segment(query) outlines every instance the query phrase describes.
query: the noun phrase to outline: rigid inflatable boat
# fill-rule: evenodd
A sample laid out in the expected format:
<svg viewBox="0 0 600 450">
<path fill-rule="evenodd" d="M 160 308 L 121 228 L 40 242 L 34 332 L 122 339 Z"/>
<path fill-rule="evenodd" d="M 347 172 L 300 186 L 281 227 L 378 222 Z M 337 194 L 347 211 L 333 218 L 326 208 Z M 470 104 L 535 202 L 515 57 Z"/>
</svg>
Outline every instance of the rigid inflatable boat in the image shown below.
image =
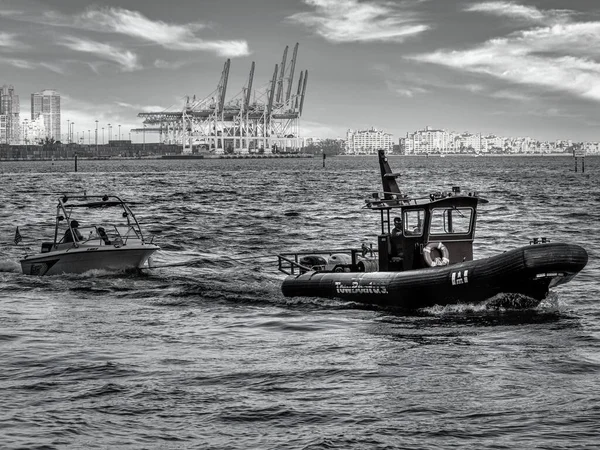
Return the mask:
<svg viewBox="0 0 600 450">
<path fill-rule="evenodd" d="M 488 258 L 473 260 L 473 251 L 478 205 L 488 202 L 475 192 L 463 193 L 459 187 L 453 187 L 451 192 L 437 192 L 423 198 L 410 198 L 400 192 L 396 179 L 400 175 L 392 173 L 384 151 L 378 151 L 383 190 L 366 201 L 366 208 L 380 213 L 381 228 L 376 249 L 368 248 L 283 253 L 278 255 L 279 270 L 288 275 L 282 283 L 282 293 L 287 297 L 299 296 L 337 298 L 398 308 L 414 309 L 435 305 L 459 303 L 478 303 L 500 294 L 519 294 L 530 300 L 528 306 L 536 305 L 547 296 L 550 288 L 568 282 L 586 266 L 588 259 L 587 251 L 579 245 L 550 242 L 544 238 L 532 240 L 528 245 Z M 391 212 L 400 219 L 394 230 L 390 219 Z"/>
</svg>

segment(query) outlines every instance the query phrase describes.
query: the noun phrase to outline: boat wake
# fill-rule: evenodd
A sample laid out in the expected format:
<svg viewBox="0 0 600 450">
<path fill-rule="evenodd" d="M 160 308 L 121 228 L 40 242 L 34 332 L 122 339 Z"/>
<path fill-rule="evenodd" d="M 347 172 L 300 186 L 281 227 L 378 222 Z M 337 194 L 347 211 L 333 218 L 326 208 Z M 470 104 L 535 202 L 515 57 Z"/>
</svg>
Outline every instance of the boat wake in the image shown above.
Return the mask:
<svg viewBox="0 0 600 450">
<path fill-rule="evenodd" d="M 540 301 L 522 294 L 512 293 L 499 294 L 484 301 L 479 303 L 467 303 L 449 304 L 444 306 L 438 305 L 420 309 L 423 313 L 436 316 L 449 315 L 456 315 L 474 313 L 474 314 L 497 313 L 523 312 L 528 311 L 534 313 L 546 313 L 555 314 L 561 312 L 561 307 L 559 301 L 559 296 L 552 291 L 546 298 Z"/>
</svg>

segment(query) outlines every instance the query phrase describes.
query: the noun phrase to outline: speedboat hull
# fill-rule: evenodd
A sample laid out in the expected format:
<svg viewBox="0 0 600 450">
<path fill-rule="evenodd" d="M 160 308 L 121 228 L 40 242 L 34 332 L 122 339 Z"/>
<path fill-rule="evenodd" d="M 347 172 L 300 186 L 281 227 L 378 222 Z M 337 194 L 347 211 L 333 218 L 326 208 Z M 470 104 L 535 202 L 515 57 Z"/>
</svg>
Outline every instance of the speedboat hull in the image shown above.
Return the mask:
<svg viewBox="0 0 600 450">
<path fill-rule="evenodd" d="M 505 252 L 497 256 L 439 267 L 393 272 L 310 272 L 295 276 L 288 276 L 283 282 L 282 291 L 285 296 L 303 296 L 336 298 L 405 309 L 413 309 L 436 305 L 480 302 L 502 293 L 522 294 L 539 302 L 547 296 L 549 288 L 568 282 L 586 266 L 588 259 L 587 251 L 580 246 L 571 244 L 549 243 L 527 246 Z"/>
<path fill-rule="evenodd" d="M 96 269 L 112 271 L 141 268 L 145 265 L 150 256 L 160 248 L 153 244 L 128 244 L 121 246 L 89 246 L 83 245 L 62 250 L 57 250 L 25 257 L 21 262 L 23 273 L 27 275 L 55 275 L 65 273 L 82 273 Z"/>
</svg>

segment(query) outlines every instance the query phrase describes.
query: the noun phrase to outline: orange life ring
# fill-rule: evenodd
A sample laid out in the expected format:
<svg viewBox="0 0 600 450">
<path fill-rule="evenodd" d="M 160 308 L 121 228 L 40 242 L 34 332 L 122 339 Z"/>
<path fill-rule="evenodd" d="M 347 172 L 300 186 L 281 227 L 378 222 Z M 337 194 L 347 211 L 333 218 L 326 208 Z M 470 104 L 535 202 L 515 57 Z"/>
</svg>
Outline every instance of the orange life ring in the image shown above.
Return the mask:
<svg viewBox="0 0 600 450">
<path fill-rule="evenodd" d="M 441 242 L 431 242 L 423 248 L 423 256 L 426 263 L 429 267 L 444 266 L 449 265 L 449 252 L 446 246 Z M 433 249 L 437 249 L 442 256 L 432 259 L 431 252 Z"/>
</svg>

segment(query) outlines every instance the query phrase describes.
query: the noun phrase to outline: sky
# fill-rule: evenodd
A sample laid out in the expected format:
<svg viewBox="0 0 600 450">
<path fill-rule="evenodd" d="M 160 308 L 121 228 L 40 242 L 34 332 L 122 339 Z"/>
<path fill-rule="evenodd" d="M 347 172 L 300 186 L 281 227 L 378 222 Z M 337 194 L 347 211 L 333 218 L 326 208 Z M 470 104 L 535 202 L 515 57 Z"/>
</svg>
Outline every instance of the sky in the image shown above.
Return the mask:
<svg viewBox="0 0 600 450">
<path fill-rule="evenodd" d="M 469 0 L 133 0 L 91 2 L 87 0 L 0 0 L 0 84 L 12 85 L 20 98 L 22 119 L 30 116 L 30 94 L 45 89 L 57 89 L 61 95 L 62 129 L 65 134 L 69 120 L 76 131 L 93 140 L 96 119 L 108 138 L 108 123 L 112 125 L 112 138 L 128 138 L 130 129 L 143 126 L 137 114 L 143 111 L 182 110 L 186 96 L 207 97 L 216 89 L 226 60 L 231 59 L 227 99 L 239 94 L 247 81 L 251 63 L 256 62 L 254 85 L 260 89 L 267 86 L 276 64 L 280 64 L 285 46 L 299 45 L 295 71 L 309 70 L 301 128 L 304 137 L 343 138 L 348 129 L 378 128 L 392 134 L 397 139 L 426 126 L 453 131 L 550 140 L 600 141 L 600 2 L 588 0 L 473 1 Z M 131 133 L 132 140 L 141 142 L 141 133 Z"/>
</svg>

